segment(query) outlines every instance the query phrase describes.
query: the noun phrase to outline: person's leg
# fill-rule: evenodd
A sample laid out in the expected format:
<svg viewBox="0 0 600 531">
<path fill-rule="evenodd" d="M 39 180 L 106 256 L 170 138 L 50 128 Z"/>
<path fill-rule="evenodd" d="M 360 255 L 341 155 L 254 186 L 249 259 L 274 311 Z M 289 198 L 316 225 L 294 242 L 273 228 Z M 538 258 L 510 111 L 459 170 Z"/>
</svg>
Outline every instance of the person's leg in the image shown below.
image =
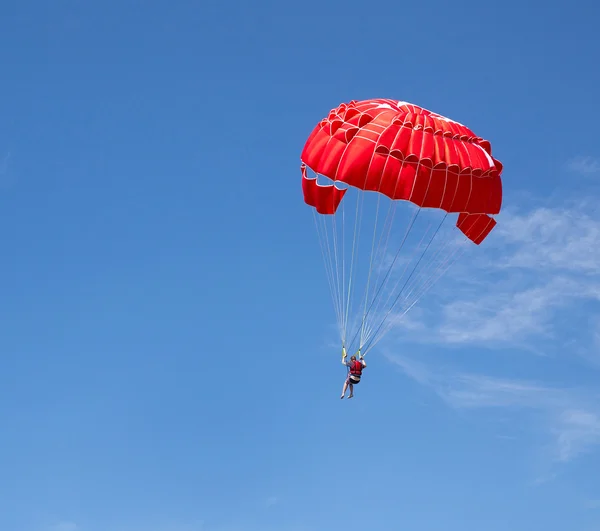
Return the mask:
<svg viewBox="0 0 600 531">
<path fill-rule="evenodd" d="M 353 384 L 351 383 L 349 383 L 350 394 L 349 394 L 348 398 L 352 398 L 353 396 Z"/>
<path fill-rule="evenodd" d="M 343 399 L 345 395 L 346 391 L 348 387 L 348 379 L 346 379 L 344 383 L 343 390 L 342 394 L 340 398 Z"/>
</svg>

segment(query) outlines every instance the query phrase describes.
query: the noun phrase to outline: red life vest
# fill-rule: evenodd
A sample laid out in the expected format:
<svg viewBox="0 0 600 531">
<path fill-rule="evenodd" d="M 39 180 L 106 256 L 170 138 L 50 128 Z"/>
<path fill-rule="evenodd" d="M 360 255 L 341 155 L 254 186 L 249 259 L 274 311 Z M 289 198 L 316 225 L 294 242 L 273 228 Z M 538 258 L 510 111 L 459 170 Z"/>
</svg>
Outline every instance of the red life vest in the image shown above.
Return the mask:
<svg viewBox="0 0 600 531">
<path fill-rule="evenodd" d="M 359 361 L 355 360 L 352 364 L 350 368 L 350 374 L 354 375 L 361 376 L 363 367 L 361 363 Z"/>
</svg>

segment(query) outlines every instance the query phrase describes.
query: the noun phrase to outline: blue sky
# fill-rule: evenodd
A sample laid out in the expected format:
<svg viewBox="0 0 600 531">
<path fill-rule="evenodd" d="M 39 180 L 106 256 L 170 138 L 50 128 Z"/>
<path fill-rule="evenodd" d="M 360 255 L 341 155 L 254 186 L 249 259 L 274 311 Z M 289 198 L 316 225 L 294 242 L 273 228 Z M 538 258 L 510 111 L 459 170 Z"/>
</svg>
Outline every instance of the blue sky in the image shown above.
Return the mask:
<svg viewBox="0 0 600 531">
<path fill-rule="evenodd" d="M 0 266 L 0 528 L 7 531 L 280 531 L 381 530 L 596 531 L 600 530 L 600 241 L 598 111 L 598 3 L 449 2 L 359 4 L 335 2 L 102 2 L 5 0 L 0 9 L 0 239 L 3 251 Z M 492 142 L 494 155 L 504 163 L 504 209 L 497 228 L 470 260 L 459 263 L 368 356 L 369 366 L 352 402 L 338 400 L 345 373 L 339 362 L 334 315 L 310 211 L 302 201 L 298 158 L 310 129 L 339 102 L 372 97 L 405 99 L 461 121 Z"/>
</svg>

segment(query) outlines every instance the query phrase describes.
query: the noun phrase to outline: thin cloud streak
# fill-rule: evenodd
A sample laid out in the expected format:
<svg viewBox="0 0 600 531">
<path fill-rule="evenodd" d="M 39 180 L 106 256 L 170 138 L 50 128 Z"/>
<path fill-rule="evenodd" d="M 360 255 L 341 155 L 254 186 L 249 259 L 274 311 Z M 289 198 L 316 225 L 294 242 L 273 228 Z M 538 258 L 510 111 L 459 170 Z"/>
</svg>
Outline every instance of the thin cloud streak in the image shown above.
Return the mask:
<svg viewBox="0 0 600 531">
<path fill-rule="evenodd" d="M 526 410 L 536 414 L 548 437 L 553 440 L 553 457 L 558 462 L 568 462 L 600 445 L 600 399 L 581 390 L 554 387 L 534 382 L 497 378 L 491 376 L 447 370 L 432 369 L 427 365 L 402 356 L 388 354 L 386 358 L 402 370 L 407 376 L 428 387 L 439 396 L 442 401 L 452 408 L 469 410 L 484 409 L 505 409 Z"/>
<path fill-rule="evenodd" d="M 583 304 L 600 302 L 600 215 L 587 214 L 588 206 L 583 201 L 568 208 L 539 208 L 527 213 L 506 212 L 498 221 L 493 248 L 477 249 L 465 263 L 468 268 L 458 263 L 441 283 L 435 295 L 429 294 L 426 308 L 421 308 L 417 323 L 415 317 L 415 308 L 409 313 L 410 321 L 399 321 L 397 328 L 401 329 L 403 338 L 422 343 L 434 343 L 457 346 L 470 344 L 493 348 L 503 348 L 508 345 L 542 353 L 547 346 L 540 342 L 556 340 L 561 333 L 566 339 L 565 327 L 577 327 L 580 352 L 583 338 L 589 352 L 599 340 L 598 327 L 600 316 L 593 313 L 578 315 Z M 577 316 L 577 320 L 569 319 L 570 315 Z"/>
<path fill-rule="evenodd" d="M 570 160 L 567 165 L 567 169 L 572 172 L 581 174 L 586 176 L 600 173 L 600 161 L 594 157 L 588 156 L 579 156 Z"/>
</svg>

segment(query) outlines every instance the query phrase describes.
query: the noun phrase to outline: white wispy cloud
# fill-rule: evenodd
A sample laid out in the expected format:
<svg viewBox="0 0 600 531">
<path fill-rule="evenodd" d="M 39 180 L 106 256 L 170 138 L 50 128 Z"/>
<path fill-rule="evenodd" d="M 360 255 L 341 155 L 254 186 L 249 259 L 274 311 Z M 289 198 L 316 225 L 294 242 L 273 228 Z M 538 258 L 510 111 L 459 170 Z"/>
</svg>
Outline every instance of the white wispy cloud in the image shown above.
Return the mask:
<svg viewBox="0 0 600 531">
<path fill-rule="evenodd" d="M 552 441 L 554 459 L 559 462 L 566 462 L 600 445 L 600 398 L 582 389 L 563 388 L 552 386 L 537 382 L 499 378 L 486 375 L 464 372 L 454 369 L 433 369 L 428 365 L 409 358 L 387 353 L 386 358 L 398 367 L 408 376 L 431 389 L 449 406 L 458 409 L 512 408 L 519 411 L 526 410 L 535 414 L 540 425 Z"/>
<path fill-rule="evenodd" d="M 585 175 L 589 175 L 596 174 L 600 173 L 600 161 L 594 157 L 588 156 L 579 156 L 575 157 L 568 162 L 567 167 L 570 171 L 578 173 Z"/>
<path fill-rule="evenodd" d="M 504 244 L 504 251 L 508 254 L 500 262 L 501 266 L 508 267 L 540 270 L 547 273 L 554 270 L 573 273 L 596 274 L 600 273 L 600 246 L 600 221 L 594 206 L 583 200 L 576 204 L 554 208 L 542 207 L 526 213 L 509 213 L 499 218 L 498 236 Z"/>
<path fill-rule="evenodd" d="M 559 458 L 562 461 L 567 461 L 576 456 L 599 444 L 600 444 L 600 408 L 593 411 L 574 405 L 563 409 L 560 413 L 555 431 L 557 439 Z"/>
<path fill-rule="evenodd" d="M 462 263 L 457 263 L 437 288 L 428 294 L 421 307 L 420 326 L 414 320 L 414 308 L 407 316 L 413 319 L 400 325 L 403 338 L 426 343 L 436 342 L 451 345 L 478 345 L 490 348 L 503 348 L 509 345 L 529 349 L 543 350 L 549 343 L 564 348 L 568 341 L 577 337 L 580 354 L 584 337 L 588 350 L 600 347 L 600 267 L 600 213 L 583 201 L 568 207 L 542 207 L 526 212 L 509 211 L 500 216 L 490 244 L 472 250 Z"/>
<path fill-rule="evenodd" d="M 595 391 L 547 383 L 536 376 L 534 381 L 513 378 L 509 366 L 503 368 L 504 376 L 478 374 L 456 368 L 440 369 L 440 347 L 477 348 L 479 352 L 489 350 L 531 351 L 543 355 L 561 355 L 570 365 L 577 360 L 600 365 L 600 212 L 591 200 L 583 199 L 556 207 L 543 206 L 526 211 L 508 210 L 500 216 L 491 240 L 473 251 L 447 275 L 444 281 L 427 295 L 427 300 L 408 314 L 409 321 L 400 321 L 400 326 L 389 335 L 387 358 L 414 380 L 432 389 L 449 407 L 472 410 L 484 408 L 509 409 L 533 415 L 551 443 L 553 458 L 559 462 L 567 462 L 600 446 L 600 397 Z M 392 347 L 396 337 L 401 337 L 404 345 L 411 342 L 434 347 L 435 363 L 417 363 L 411 359 L 398 356 Z"/>
</svg>

